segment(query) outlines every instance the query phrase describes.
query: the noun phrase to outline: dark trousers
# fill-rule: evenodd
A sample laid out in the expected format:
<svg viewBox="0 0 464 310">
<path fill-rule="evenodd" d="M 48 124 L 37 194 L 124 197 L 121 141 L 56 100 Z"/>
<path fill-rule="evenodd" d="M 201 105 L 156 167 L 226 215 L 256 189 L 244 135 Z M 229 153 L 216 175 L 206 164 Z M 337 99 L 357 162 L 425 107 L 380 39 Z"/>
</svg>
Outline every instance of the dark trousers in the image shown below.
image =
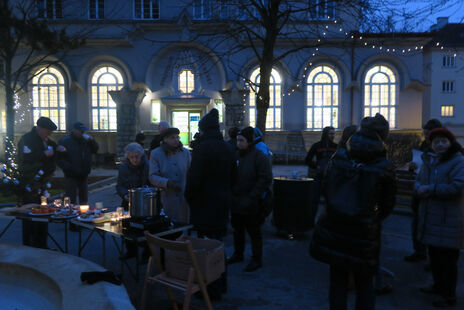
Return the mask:
<svg viewBox="0 0 464 310">
<path fill-rule="evenodd" d="M 22 241 L 23 245 L 40 248 L 47 249 L 48 229 L 48 223 L 44 222 L 38 222 L 27 220 L 22 220 Z M 20 204 L 36 203 L 40 204 L 40 195 L 29 195 L 24 196 L 20 198 Z"/>
<path fill-rule="evenodd" d="M 413 212 L 413 218 L 411 226 L 412 237 L 413 245 L 415 253 L 419 254 L 420 255 L 427 255 L 427 252 L 426 247 L 418 238 L 418 232 L 417 234 L 418 224 L 419 208 L 420 200 L 418 197 L 414 196 L 412 198 L 411 208 Z"/>
<path fill-rule="evenodd" d="M 330 310 L 347 310 L 347 300 L 349 276 L 350 271 L 333 266 L 330 266 L 330 285 L 329 292 Z M 375 310 L 375 305 L 374 274 L 366 272 L 354 272 L 354 277 L 356 289 L 356 310 Z"/>
<path fill-rule="evenodd" d="M 87 204 L 88 202 L 88 179 L 87 177 L 83 178 L 68 178 L 68 176 L 65 180 L 65 195 L 69 197 L 72 204 L 76 204 L 77 202 L 77 195 L 79 198 L 79 204 Z"/>
<path fill-rule="evenodd" d="M 234 230 L 233 237 L 234 235 L 234 253 L 239 255 L 243 255 L 245 248 L 245 231 L 249 234 L 251 240 L 252 252 L 252 257 L 253 259 L 261 262 L 262 258 L 263 250 L 263 241 L 261 229 L 261 225 L 263 224 L 263 219 L 258 215 L 250 215 L 232 214 L 231 219 L 231 224 Z"/>
<path fill-rule="evenodd" d="M 456 298 L 456 290 L 458 274 L 458 263 L 460 251 L 459 249 L 448 248 L 429 246 L 429 254 L 431 267 L 434 281 L 434 285 L 437 290 L 445 297 L 450 298 Z"/>
<path fill-rule="evenodd" d="M 212 296 L 216 296 L 227 293 L 227 264 L 225 264 L 225 271 L 220 277 L 220 278 L 214 281 L 207 286 L 208 294 Z M 214 231 L 202 231 L 201 229 L 197 229 L 197 236 L 200 238 L 204 238 L 213 239 L 217 240 L 222 241 L 224 236 L 226 232 L 222 230 Z M 224 256 L 224 261 L 226 259 Z"/>
</svg>

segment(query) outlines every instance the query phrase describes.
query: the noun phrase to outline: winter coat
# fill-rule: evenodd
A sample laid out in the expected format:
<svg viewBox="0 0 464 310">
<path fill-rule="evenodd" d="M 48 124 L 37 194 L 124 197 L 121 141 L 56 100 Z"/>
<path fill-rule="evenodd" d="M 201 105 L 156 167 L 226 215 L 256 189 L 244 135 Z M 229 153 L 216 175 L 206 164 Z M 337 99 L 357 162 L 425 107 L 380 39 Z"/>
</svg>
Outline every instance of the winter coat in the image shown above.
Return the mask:
<svg viewBox="0 0 464 310">
<path fill-rule="evenodd" d="M 328 141 L 328 143 L 324 143 L 320 141 L 312 145 L 306 156 L 305 161 L 306 164 L 309 168 L 316 169 L 319 174 L 324 172 L 330 159 L 337 149 L 337 144 L 333 143 L 335 142 Z M 316 158 L 316 162 L 312 161 L 315 156 Z"/>
<path fill-rule="evenodd" d="M 310 248 L 311 255 L 318 260 L 347 270 L 376 272 L 378 265 L 381 238 L 381 221 L 391 213 L 395 204 L 396 182 L 392 163 L 383 156 L 385 150 L 382 142 L 377 139 L 373 139 L 361 134 L 355 134 L 350 141 L 349 152 L 340 151 L 335 154 L 328 166 L 323 191 L 326 201 L 325 214 L 322 214 L 315 228 Z"/>
<path fill-rule="evenodd" d="M 94 139 L 83 139 L 85 138 L 78 139 L 72 134 L 71 134 L 59 140 L 58 144 L 63 146 L 66 148 L 66 152 L 60 153 L 58 156 L 57 165 L 63 170 L 65 177 L 70 178 L 85 179 L 91 172 L 92 154 L 96 154 L 99 147 L 97 143 Z"/>
<path fill-rule="evenodd" d="M 192 163 L 188 175 L 185 197 L 189 203 L 191 212 L 191 223 L 199 230 L 206 232 L 217 232 L 221 234 L 225 234 L 227 227 L 232 197 L 231 191 L 235 175 L 235 156 L 232 148 L 223 138 L 219 130 L 212 129 L 203 133 L 196 148 L 192 151 Z"/>
<path fill-rule="evenodd" d="M 150 154 L 151 152 L 151 151 L 159 147 L 160 147 L 162 139 L 160 134 L 156 135 L 155 135 L 152 140 L 150 144 Z"/>
<path fill-rule="evenodd" d="M 247 151 L 238 151 L 237 170 L 237 174 L 235 184 L 233 188 L 233 199 L 232 212 L 233 214 L 250 215 L 259 215 L 261 211 L 261 200 L 270 187 L 272 180 L 272 170 L 268 159 L 265 154 L 254 146 L 251 146 Z"/>
<path fill-rule="evenodd" d="M 417 178 L 416 185 L 416 190 L 421 185 L 433 185 L 433 192 L 429 198 L 421 198 L 420 202 L 419 211 L 418 238 L 427 245 L 459 249 L 464 249 L 464 158 L 459 152 L 457 147 L 453 146 L 451 151 L 441 159 L 429 153 L 424 153 L 422 157 L 423 164 Z"/>
<path fill-rule="evenodd" d="M 269 159 L 271 155 L 271 153 L 269 147 L 262 141 L 258 141 L 255 146 L 259 150 Z"/>
<path fill-rule="evenodd" d="M 191 160 L 189 151 L 185 147 L 180 147 L 178 151 L 169 155 L 163 146 L 153 150 L 150 155 L 149 180 L 153 186 L 163 189 L 161 192 L 161 203 L 167 216 L 173 220 L 187 223 L 189 219 L 189 208 L 184 196 L 187 177 L 187 173 Z M 172 181 L 173 183 L 181 188 L 181 192 L 176 192 L 172 189 L 167 187 L 168 181 Z"/>
<path fill-rule="evenodd" d="M 138 166 L 134 166 L 127 160 L 121 164 L 118 168 L 118 176 L 116 188 L 118 194 L 122 199 L 122 207 L 127 208 L 128 206 L 128 202 L 125 198 L 125 195 L 127 195 L 130 189 L 141 187 L 151 184 L 148 179 L 149 169 L 149 163 L 144 157 L 141 162 Z"/>
</svg>

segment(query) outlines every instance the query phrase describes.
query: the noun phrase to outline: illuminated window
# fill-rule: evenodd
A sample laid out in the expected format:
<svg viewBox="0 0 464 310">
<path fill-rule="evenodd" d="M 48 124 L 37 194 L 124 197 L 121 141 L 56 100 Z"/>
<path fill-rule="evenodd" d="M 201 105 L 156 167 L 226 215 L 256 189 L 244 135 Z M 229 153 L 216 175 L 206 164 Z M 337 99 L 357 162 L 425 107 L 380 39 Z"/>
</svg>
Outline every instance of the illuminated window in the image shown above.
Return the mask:
<svg viewBox="0 0 464 310">
<path fill-rule="evenodd" d="M 112 99 L 108 92 L 111 91 L 119 90 L 123 87 L 124 81 L 121 73 L 116 68 L 109 66 L 105 66 L 99 68 L 93 75 L 91 79 L 91 93 L 92 115 L 92 130 L 111 131 L 115 131 L 117 128 L 117 113 L 116 104 Z"/>
<path fill-rule="evenodd" d="M 89 19 L 103 19 L 104 17 L 104 0 L 89 0 Z"/>
<path fill-rule="evenodd" d="M 32 80 L 32 92 L 33 114 L 33 122 L 35 123 L 39 117 L 43 116 L 48 117 L 58 126 L 58 130 L 66 130 L 66 105 L 65 100 L 64 79 L 62 74 L 55 67 L 49 67 L 47 68 L 43 67 L 36 71 Z"/>
<path fill-rule="evenodd" d="M 161 104 L 160 100 L 152 100 L 152 116 L 151 118 L 153 123 L 159 123 L 161 120 Z"/>
<path fill-rule="evenodd" d="M 315 68 L 309 73 L 307 81 L 307 103 L 306 124 L 308 129 L 321 129 L 327 126 L 338 128 L 338 118 L 339 110 L 338 106 L 339 94 L 339 80 L 336 72 L 331 67 L 324 65 L 322 65 Z"/>
<path fill-rule="evenodd" d="M 194 82 L 195 82 L 194 78 L 195 79 L 194 75 L 192 71 L 187 69 L 183 69 L 179 74 L 179 89 L 181 93 L 190 93 L 194 91 L 195 87 Z"/>
<path fill-rule="evenodd" d="M 60 0 L 38 0 L 37 2 L 38 16 L 40 18 L 53 19 L 57 19 L 62 18 L 62 1 Z"/>
<path fill-rule="evenodd" d="M 389 122 L 391 129 L 396 127 L 397 85 L 397 79 L 394 73 L 389 67 L 382 65 L 377 65 L 370 68 L 367 72 L 364 81 L 364 116 L 375 116 L 376 112 L 382 114 Z"/>
<path fill-rule="evenodd" d="M 160 15 L 160 5 L 159 0 L 134 0 L 134 18 L 137 19 L 159 19 Z"/>
<path fill-rule="evenodd" d="M 454 106 L 450 105 L 442 105 L 441 108 L 441 116 L 444 117 L 453 117 L 454 115 Z"/>
<path fill-rule="evenodd" d="M 449 93 L 454 92 L 454 81 L 443 81 L 442 84 L 442 92 L 444 92 Z"/>
<path fill-rule="evenodd" d="M 0 132 L 4 133 L 5 131 L 6 133 L 6 111 L 2 111 L 1 114 L 1 121 L 0 126 L 1 124 Z"/>
<path fill-rule="evenodd" d="M 224 106 L 224 102 L 223 104 L 222 100 L 214 100 L 214 104 L 216 109 L 218 110 L 219 114 L 219 123 L 223 123 Z"/>
<path fill-rule="evenodd" d="M 267 111 L 266 124 L 266 129 L 281 129 L 281 79 L 280 75 L 276 69 L 272 69 L 269 88 L 270 97 L 269 102 L 269 107 Z M 255 127 L 256 125 L 256 118 L 257 114 L 256 105 L 256 98 L 259 88 L 260 79 L 259 68 L 256 68 L 253 72 L 250 77 L 250 81 L 254 84 L 250 86 L 249 106 L 249 110 L 250 126 Z"/>
</svg>

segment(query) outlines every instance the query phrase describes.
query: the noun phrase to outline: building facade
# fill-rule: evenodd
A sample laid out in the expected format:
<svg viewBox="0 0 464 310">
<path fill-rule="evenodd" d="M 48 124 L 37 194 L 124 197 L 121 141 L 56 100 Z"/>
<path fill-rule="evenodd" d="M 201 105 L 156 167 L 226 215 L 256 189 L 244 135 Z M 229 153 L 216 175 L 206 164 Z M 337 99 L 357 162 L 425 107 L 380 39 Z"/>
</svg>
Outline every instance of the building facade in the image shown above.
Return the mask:
<svg viewBox="0 0 464 310">
<path fill-rule="evenodd" d="M 37 13 L 54 27 L 65 28 L 69 33 L 88 32 L 85 46 L 60 59 L 51 57 L 52 66 L 39 66 L 31 71 L 27 91 L 17 98 L 23 108 L 18 113 L 21 119 L 16 126 L 17 133 L 28 131 L 37 118 L 42 115 L 51 117 L 59 126 L 58 136 L 64 134 L 76 120 L 86 123 L 100 143 L 102 153 L 118 153 L 137 131 L 154 132 L 159 121 L 163 120 L 180 129 L 182 141 L 188 143 L 198 129 L 198 121 L 209 109 L 218 108 L 223 129 L 233 126 L 254 125 L 256 117 L 256 89 L 249 82 L 259 84 L 259 64 L 251 49 L 246 49 L 230 58 L 225 56 L 224 46 L 218 49 L 214 45 L 214 39 L 205 39 L 198 35 L 206 27 L 223 27 L 232 7 L 218 8 L 213 0 L 198 0 L 190 2 L 179 0 L 49 0 L 37 1 Z M 328 31 L 306 39 L 313 42 L 322 38 L 326 44 L 316 48 L 302 49 L 277 63 L 272 70 L 270 100 L 266 126 L 268 143 L 275 152 L 288 151 L 289 137 L 297 133 L 304 143 L 298 151 L 302 152 L 318 139 L 323 126 L 334 126 L 338 131 L 351 124 L 358 124 L 364 116 L 381 113 L 389 120 L 392 131 L 417 131 L 427 119 L 438 118 L 459 131 L 463 123 L 464 112 L 460 106 L 459 86 L 464 82 L 462 71 L 464 54 L 460 46 L 445 46 L 437 41 L 441 32 L 402 34 L 360 34 L 348 16 L 339 16 L 336 8 L 326 7 L 304 21 Z M 276 54 L 285 52 L 287 46 L 283 39 L 276 48 Z M 3 119 L 0 130 L 5 132 L 5 119 L 2 111 Z M 124 137 L 118 140 L 117 130 Z"/>
</svg>

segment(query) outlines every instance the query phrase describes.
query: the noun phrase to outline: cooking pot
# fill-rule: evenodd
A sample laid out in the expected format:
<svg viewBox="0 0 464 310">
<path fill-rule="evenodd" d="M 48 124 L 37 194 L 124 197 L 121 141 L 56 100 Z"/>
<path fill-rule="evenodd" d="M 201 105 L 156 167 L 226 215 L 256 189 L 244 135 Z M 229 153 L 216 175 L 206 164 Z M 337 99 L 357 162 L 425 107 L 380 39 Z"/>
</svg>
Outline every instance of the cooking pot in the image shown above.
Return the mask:
<svg viewBox="0 0 464 310">
<path fill-rule="evenodd" d="M 149 187 L 143 187 L 139 188 L 129 189 L 129 213 L 132 218 L 154 216 L 158 214 L 157 197 L 157 192 L 155 188 Z"/>
</svg>

